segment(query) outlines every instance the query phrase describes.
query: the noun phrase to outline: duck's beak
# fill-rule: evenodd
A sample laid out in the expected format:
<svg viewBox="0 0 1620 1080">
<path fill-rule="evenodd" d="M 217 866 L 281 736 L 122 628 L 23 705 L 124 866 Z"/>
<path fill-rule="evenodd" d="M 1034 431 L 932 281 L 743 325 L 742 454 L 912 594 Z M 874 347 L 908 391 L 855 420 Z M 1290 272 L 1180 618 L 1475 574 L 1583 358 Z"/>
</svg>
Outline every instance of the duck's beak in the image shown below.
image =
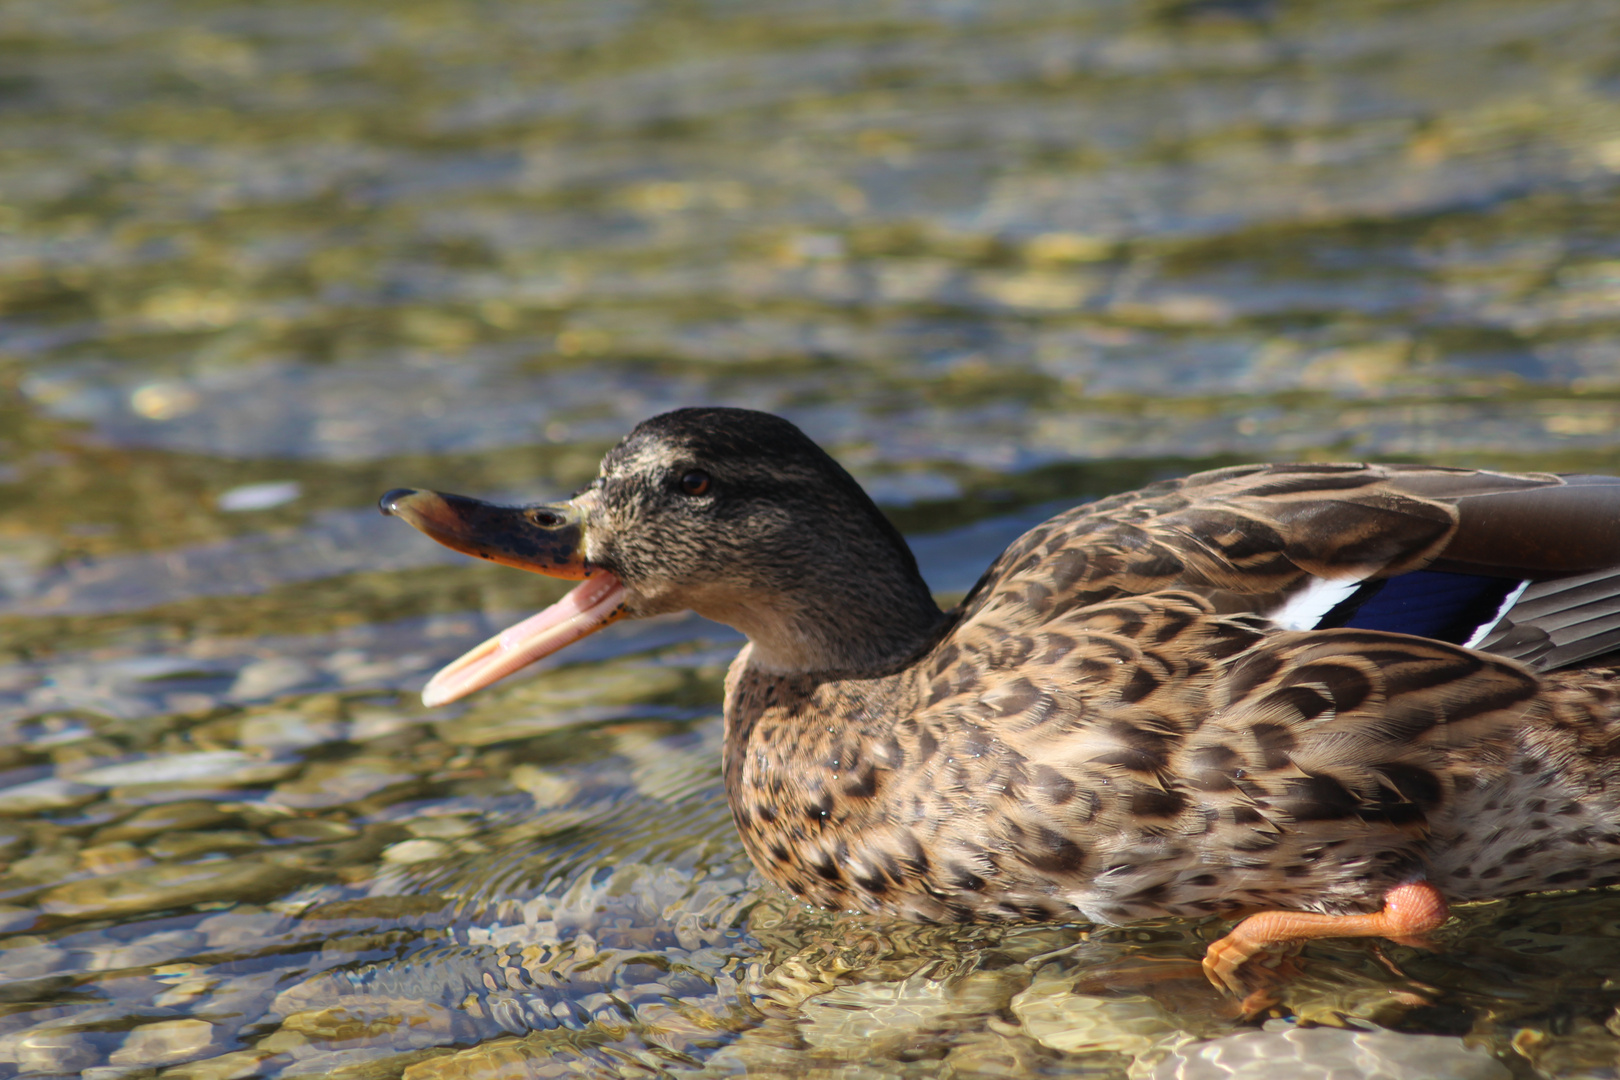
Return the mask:
<svg viewBox="0 0 1620 1080">
<path fill-rule="evenodd" d="M 624 616 L 625 587 L 615 575 L 585 561 L 585 528 L 580 510 L 570 503 L 505 508 L 460 495 L 398 488 L 384 495 L 379 504 L 383 514 L 399 517 L 438 542 L 463 553 L 553 577 L 581 580 L 581 584 L 548 608 L 475 647 L 437 673 L 422 691 L 423 704 L 434 706 L 454 701 L 562 648 Z"/>
</svg>

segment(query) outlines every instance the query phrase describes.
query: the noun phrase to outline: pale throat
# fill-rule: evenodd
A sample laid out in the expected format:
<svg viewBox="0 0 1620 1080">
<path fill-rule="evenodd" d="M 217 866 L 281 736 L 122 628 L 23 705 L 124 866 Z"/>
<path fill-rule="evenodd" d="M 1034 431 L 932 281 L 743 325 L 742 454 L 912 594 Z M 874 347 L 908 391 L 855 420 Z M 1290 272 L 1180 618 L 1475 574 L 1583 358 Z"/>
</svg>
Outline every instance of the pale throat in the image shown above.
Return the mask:
<svg viewBox="0 0 1620 1080">
<path fill-rule="evenodd" d="M 930 600 L 909 606 L 914 610 L 863 611 L 838 602 L 848 597 L 828 597 L 827 604 L 794 602 L 803 598 L 784 596 L 765 602 L 740 603 L 716 598 L 707 603 L 700 601 L 690 606 L 701 616 L 733 627 L 749 638 L 748 666 L 761 672 L 780 675 L 879 670 L 909 656 L 926 643 L 943 616 Z"/>
</svg>

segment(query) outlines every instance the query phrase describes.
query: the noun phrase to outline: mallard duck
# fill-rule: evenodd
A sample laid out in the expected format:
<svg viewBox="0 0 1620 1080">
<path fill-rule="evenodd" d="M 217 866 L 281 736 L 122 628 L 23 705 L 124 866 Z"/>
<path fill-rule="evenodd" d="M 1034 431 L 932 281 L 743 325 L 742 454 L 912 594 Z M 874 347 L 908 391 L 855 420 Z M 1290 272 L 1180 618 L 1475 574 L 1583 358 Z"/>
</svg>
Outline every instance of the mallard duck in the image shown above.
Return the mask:
<svg viewBox="0 0 1620 1080">
<path fill-rule="evenodd" d="M 581 583 L 554 606 L 477 647 L 433 677 L 422 697 L 431 706 L 458 699 L 616 620 L 689 609 L 747 635 L 725 683 L 724 782 L 742 844 L 768 879 L 814 904 L 933 921 L 1082 919 L 1113 925 L 1158 917 L 1243 917 L 1203 961 L 1212 982 L 1238 990 L 1243 963 L 1273 945 L 1339 935 L 1417 940 L 1447 919 L 1449 903 L 1620 883 L 1620 676 L 1602 657 L 1620 647 L 1620 478 L 1376 464 L 1269 464 L 1217 469 L 1082 505 L 1051 518 L 1011 544 L 956 607 L 939 610 L 904 539 L 846 470 L 785 419 L 737 408 L 685 408 L 644 421 L 606 455 L 596 480 L 567 502 L 511 508 L 429 491 L 389 491 L 381 506 L 445 545 L 478 557 Z"/>
</svg>

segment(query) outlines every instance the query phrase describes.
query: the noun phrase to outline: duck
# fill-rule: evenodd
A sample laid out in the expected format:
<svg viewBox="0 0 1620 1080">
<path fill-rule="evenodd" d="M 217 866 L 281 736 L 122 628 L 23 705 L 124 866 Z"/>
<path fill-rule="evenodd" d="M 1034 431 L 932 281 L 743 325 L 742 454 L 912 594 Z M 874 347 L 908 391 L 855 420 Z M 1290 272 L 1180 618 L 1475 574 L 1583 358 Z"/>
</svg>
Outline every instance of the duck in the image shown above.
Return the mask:
<svg viewBox="0 0 1620 1080">
<path fill-rule="evenodd" d="M 1162 918 L 1236 920 L 1201 962 L 1215 987 L 1242 994 L 1245 965 L 1265 952 L 1323 937 L 1373 937 L 1422 945 L 1456 904 L 1620 882 L 1620 478 L 1401 464 L 1253 464 L 1197 473 L 1065 509 L 1012 542 L 957 605 L 941 611 L 904 538 L 848 471 L 787 419 L 747 409 L 693 406 L 646 419 L 606 454 L 592 483 L 564 502 L 504 507 L 461 495 L 405 488 L 386 493 L 380 507 L 457 552 L 579 583 L 554 605 L 479 645 L 435 674 L 422 693 L 429 707 L 454 702 L 616 621 L 691 610 L 747 637 L 725 678 L 722 774 L 733 819 L 746 852 L 768 880 L 815 906 L 932 922 L 1055 920 L 1117 925 Z"/>
</svg>

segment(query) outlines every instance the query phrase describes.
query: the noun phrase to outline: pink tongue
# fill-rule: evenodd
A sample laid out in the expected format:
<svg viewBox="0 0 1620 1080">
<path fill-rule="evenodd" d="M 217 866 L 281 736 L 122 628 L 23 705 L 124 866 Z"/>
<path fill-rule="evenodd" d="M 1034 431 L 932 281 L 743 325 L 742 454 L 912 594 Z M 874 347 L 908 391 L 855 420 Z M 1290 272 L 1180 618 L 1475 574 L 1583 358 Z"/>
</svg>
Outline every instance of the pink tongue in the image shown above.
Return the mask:
<svg viewBox="0 0 1620 1080">
<path fill-rule="evenodd" d="M 596 631 L 619 616 L 625 590 L 617 576 L 599 569 L 551 606 L 482 643 L 439 671 L 424 688 L 421 700 L 430 707 L 451 702 L 492 683 Z"/>
</svg>

